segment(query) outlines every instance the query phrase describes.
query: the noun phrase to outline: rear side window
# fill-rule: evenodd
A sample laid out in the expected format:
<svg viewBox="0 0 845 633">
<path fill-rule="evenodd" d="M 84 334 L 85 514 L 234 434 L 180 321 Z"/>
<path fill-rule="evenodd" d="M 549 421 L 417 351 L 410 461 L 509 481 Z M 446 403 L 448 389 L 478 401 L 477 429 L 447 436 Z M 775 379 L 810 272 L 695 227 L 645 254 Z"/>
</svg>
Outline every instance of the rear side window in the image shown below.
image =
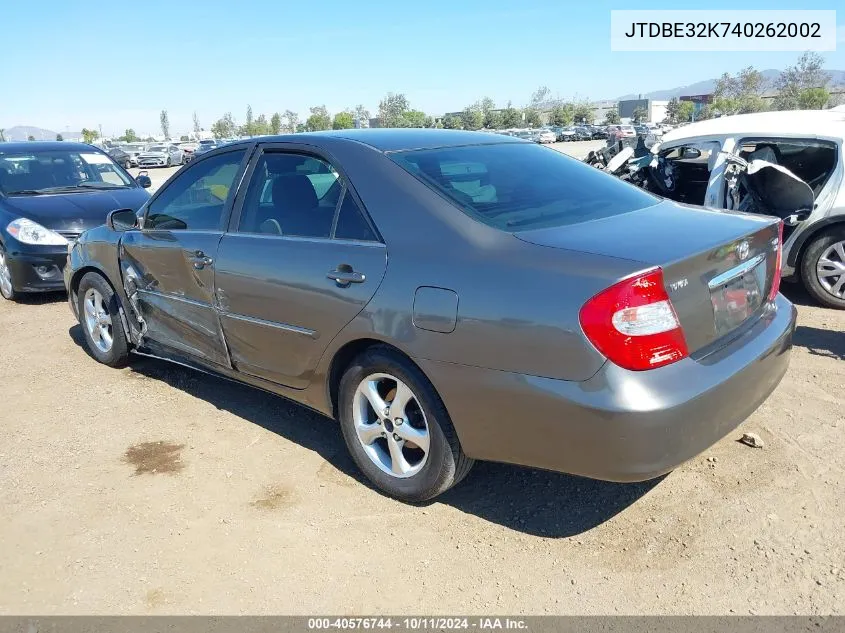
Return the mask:
<svg viewBox="0 0 845 633">
<path fill-rule="evenodd" d="M 657 204 L 659 199 L 644 191 L 552 149 L 533 144 L 507 143 L 391 153 L 389 157 L 443 195 L 472 217 L 495 228 L 511 232 L 579 223 L 625 213 Z"/>
</svg>

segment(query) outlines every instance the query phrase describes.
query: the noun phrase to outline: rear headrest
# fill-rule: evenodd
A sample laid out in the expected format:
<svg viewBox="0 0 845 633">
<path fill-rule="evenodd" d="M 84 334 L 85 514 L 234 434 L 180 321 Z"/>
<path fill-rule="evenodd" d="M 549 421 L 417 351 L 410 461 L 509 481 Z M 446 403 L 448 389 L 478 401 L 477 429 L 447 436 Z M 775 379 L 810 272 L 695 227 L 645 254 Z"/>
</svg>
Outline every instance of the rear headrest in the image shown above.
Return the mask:
<svg viewBox="0 0 845 633">
<path fill-rule="evenodd" d="M 308 177 L 303 175 L 286 175 L 277 177 L 274 181 L 272 191 L 272 200 L 275 207 L 283 210 L 288 209 L 310 209 L 317 206 L 318 200 L 314 187 Z"/>
</svg>

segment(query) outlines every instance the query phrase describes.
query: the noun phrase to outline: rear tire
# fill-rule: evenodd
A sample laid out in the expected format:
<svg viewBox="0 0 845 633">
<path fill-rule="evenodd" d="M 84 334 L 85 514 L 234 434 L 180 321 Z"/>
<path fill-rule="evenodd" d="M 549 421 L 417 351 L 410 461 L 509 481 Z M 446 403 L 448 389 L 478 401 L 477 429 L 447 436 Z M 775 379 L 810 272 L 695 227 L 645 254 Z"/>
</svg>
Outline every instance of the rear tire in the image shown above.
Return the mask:
<svg viewBox="0 0 845 633">
<path fill-rule="evenodd" d="M 109 284 L 104 277 L 97 273 L 90 272 L 85 275 L 80 282 L 77 293 L 79 321 L 82 328 L 89 353 L 99 362 L 112 367 L 123 367 L 128 363 L 129 351 L 118 307 L 118 300 Z"/>
<path fill-rule="evenodd" d="M 11 270 L 8 265 L 7 256 L 5 249 L 0 243 L 0 294 L 6 299 L 12 301 L 16 300 L 19 295 L 14 289 L 14 282 Z"/>
<path fill-rule="evenodd" d="M 172 158 L 168 157 L 166 163 L 166 167 L 171 167 L 172 163 L 171 159 Z"/>
<path fill-rule="evenodd" d="M 821 304 L 827 307 L 838 309 L 845 309 L 845 227 L 840 226 L 829 229 L 814 237 L 803 253 L 800 272 L 802 281 L 808 292 Z M 819 274 L 823 272 L 830 273 L 826 275 Z"/>
<path fill-rule="evenodd" d="M 420 369 L 404 356 L 386 347 L 376 346 L 355 358 L 342 377 L 339 388 L 339 420 L 346 445 L 356 464 L 377 489 L 394 498 L 411 503 L 422 502 L 437 496 L 462 480 L 469 472 L 474 462 L 463 453 L 457 435 L 442 400 Z M 375 411 L 374 400 L 386 406 L 382 411 Z"/>
</svg>

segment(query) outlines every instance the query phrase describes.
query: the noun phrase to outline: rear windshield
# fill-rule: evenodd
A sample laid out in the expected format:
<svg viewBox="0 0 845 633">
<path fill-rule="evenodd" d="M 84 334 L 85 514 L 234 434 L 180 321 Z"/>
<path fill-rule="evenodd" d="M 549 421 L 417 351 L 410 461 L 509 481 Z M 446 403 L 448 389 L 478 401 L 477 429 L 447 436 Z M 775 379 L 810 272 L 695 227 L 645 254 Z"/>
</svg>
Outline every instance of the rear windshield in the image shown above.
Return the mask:
<svg viewBox="0 0 845 633">
<path fill-rule="evenodd" d="M 488 225 L 510 232 L 573 224 L 612 216 L 655 205 L 659 199 L 644 191 L 552 149 L 533 144 L 506 143 L 390 153 L 393 160 L 443 195 L 472 217 Z"/>
</svg>

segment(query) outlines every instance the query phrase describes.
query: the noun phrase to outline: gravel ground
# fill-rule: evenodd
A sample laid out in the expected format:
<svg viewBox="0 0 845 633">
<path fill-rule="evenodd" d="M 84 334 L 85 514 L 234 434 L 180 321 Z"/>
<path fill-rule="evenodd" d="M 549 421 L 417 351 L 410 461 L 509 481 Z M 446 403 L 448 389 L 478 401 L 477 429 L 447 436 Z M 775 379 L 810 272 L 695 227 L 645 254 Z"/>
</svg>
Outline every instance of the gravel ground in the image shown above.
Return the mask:
<svg viewBox="0 0 845 633">
<path fill-rule="evenodd" d="M 81 349 L 81 336 L 62 295 L 36 297 L 19 304 L 0 302 L 0 379 L 6 404 L 0 425 L 0 614 L 474 613 L 597 614 L 844 613 L 845 581 L 843 381 L 845 377 L 845 314 L 813 307 L 795 288 L 786 289 L 800 304 L 800 323 L 789 373 L 774 394 L 743 426 L 699 457 L 659 481 L 633 485 L 612 484 L 504 465 L 480 463 L 460 486 L 429 505 L 411 508 L 378 495 L 359 480 L 334 423 L 274 396 L 162 362 L 137 358 L 123 371 L 100 366 Z M 752 450 L 736 441 L 743 430 L 759 433 L 766 446 Z"/>
</svg>

